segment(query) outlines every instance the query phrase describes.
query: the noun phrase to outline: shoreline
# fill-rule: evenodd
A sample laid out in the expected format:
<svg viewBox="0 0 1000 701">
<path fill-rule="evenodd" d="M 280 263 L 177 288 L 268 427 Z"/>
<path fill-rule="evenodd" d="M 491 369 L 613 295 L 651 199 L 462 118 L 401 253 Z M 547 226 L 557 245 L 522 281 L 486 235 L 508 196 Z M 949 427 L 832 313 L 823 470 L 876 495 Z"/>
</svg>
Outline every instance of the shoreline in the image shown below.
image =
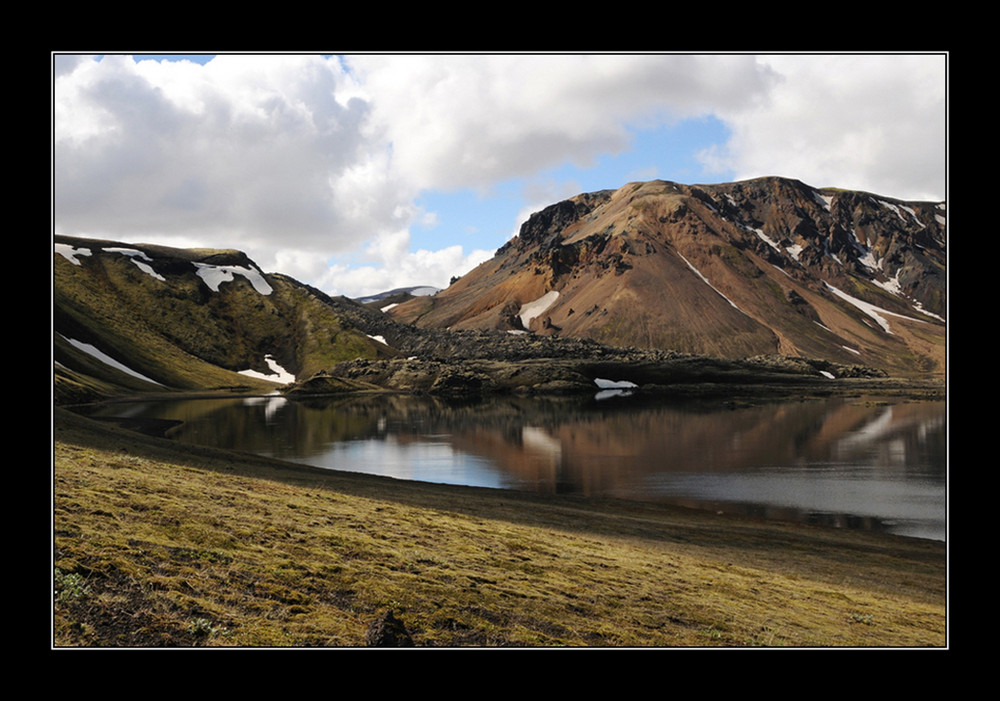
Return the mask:
<svg viewBox="0 0 1000 701">
<path fill-rule="evenodd" d="M 793 384 L 767 384 L 739 385 L 708 383 L 685 383 L 667 388 L 649 385 L 626 390 L 626 395 L 612 399 L 618 408 L 651 406 L 663 402 L 720 405 L 730 408 L 745 408 L 775 402 L 825 400 L 835 397 L 878 403 L 884 401 L 908 401 L 925 402 L 946 401 L 945 385 L 934 379 L 917 381 L 890 378 L 841 380 L 835 383 L 813 378 Z M 139 401 L 158 401 L 230 399 L 280 397 L 293 402 L 304 402 L 379 396 L 421 397 L 458 406 L 499 398 L 523 399 L 548 397 L 554 401 L 578 401 L 601 393 L 595 387 L 583 392 L 546 393 L 498 391 L 462 398 L 451 394 L 416 390 L 408 391 L 380 387 L 372 389 L 353 389 L 333 392 L 253 393 L 234 393 L 230 391 L 165 393 L 115 397 L 96 402 L 60 407 L 72 412 L 87 405 L 109 405 Z M 96 421 L 155 438 L 166 438 L 182 421 L 162 419 L 140 419 L 133 417 L 90 417 Z M 762 518 L 793 524 L 809 523 L 823 527 L 844 528 L 872 533 L 890 533 L 874 525 L 850 525 L 833 516 L 775 516 L 770 514 Z M 755 515 L 740 504 L 688 505 L 676 499 L 675 504 L 684 508 L 722 512 L 736 516 Z M 339 472 L 336 467 L 309 466 L 303 463 L 289 462 L 283 464 L 307 467 L 325 472 Z M 944 534 L 921 538 L 945 543 L 947 527 L 945 522 Z M 639 501 L 654 504 L 671 502 Z M 391 477 L 405 482 L 406 477 Z"/>
<path fill-rule="evenodd" d="M 524 543 L 555 537 L 607 543 L 601 550 L 615 569 L 627 568 L 627 561 L 614 558 L 612 548 L 624 543 L 648 556 L 684 563 L 682 580 L 702 578 L 703 567 L 719 567 L 759 582 L 753 586 L 795 587 L 797 578 L 813 582 L 809 587 L 836 588 L 848 582 L 865 596 L 885 597 L 898 609 L 900 597 L 918 608 L 932 606 L 940 620 L 917 646 L 946 646 L 945 605 L 947 597 L 947 546 L 945 542 L 821 526 L 787 523 L 671 506 L 569 496 L 538 495 L 485 488 L 433 484 L 316 468 L 216 449 L 183 446 L 84 419 L 63 408 L 54 411 L 55 473 L 61 480 L 83 463 L 73 456 L 99 454 L 100 474 L 109 479 L 121 479 L 126 464 L 152 462 L 170 467 L 157 469 L 157 478 L 190 475 L 228 493 L 237 483 L 248 500 L 269 489 L 292 490 L 295 499 L 304 499 L 299 509 L 315 511 L 314 502 L 324 494 L 353 508 L 374 508 L 376 512 L 404 512 L 395 526 L 369 524 L 391 537 L 428 512 L 440 514 L 441 523 L 454 518 L 465 524 L 436 539 L 428 561 L 452 562 L 468 556 L 465 549 L 483 547 L 479 524 L 491 523 L 488 539 L 512 529 L 528 530 Z M 457 590 L 445 582 L 454 578 L 451 574 L 437 590 L 420 594 L 432 602 L 409 601 L 400 614 L 411 623 L 437 615 L 425 607 L 468 607 L 467 597 L 477 588 L 464 585 Z M 88 547 L 75 531 L 83 527 L 56 513 L 57 563 L 75 563 L 85 571 L 90 571 Z M 900 645 L 897 637 L 880 638 L 886 631 L 855 625 L 849 627 L 851 644 L 838 633 L 814 631 L 820 645 L 858 644 L 853 635 L 873 636 L 873 646 Z M 137 497 L 139 511 L 136 531 L 151 528 L 162 537 L 176 538 L 175 527 L 141 515 L 163 510 L 147 497 Z M 671 636 L 649 638 L 673 646 L 735 644 L 731 635 L 705 640 L 682 625 Z M 536 576 L 516 585 L 529 587 L 525 594 L 531 602 L 532 582 L 557 565 L 568 566 L 560 557 L 548 563 L 549 555 L 531 559 Z M 425 627 L 422 645 L 465 645 L 457 635 Z M 123 518 L 95 504 L 96 526 L 99 532 Z M 206 533 L 211 542 L 230 526 L 227 520 L 212 516 Z M 464 578 L 496 580 L 499 576 L 486 565 L 476 565 Z M 592 571 L 583 558 L 562 575 L 570 582 Z M 522 633 L 505 629 L 491 645 L 519 645 Z M 205 503 L 196 492 L 181 497 L 185 515 Z M 84 497 L 76 490 L 57 489 L 58 500 L 73 503 Z M 331 523 L 328 538 L 343 538 L 346 519 Z M 381 601 L 377 591 L 388 585 L 380 578 L 363 593 Z M 396 556 L 376 549 L 371 557 L 387 566 Z M 428 523 L 406 538 L 412 547 L 426 529 L 436 527 Z M 538 644 L 548 645 L 576 639 L 566 634 Z M 802 644 L 798 638 L 789 631 L 781 646 Z M 269 529 L 278 524 L 271 516 L 254 529 Z M 134 546 L 120 545 L 120 557 L 129 559 Z M 149 470 L 139 470 L 132 480 L 150 480 Z M 784 617 L 793 613 L 772 611 L 753 615 Z M 257 647 L 260 639 L 249 636 L 239 643 Z M 209 642 L 174 636 L 183 645 Z M 645 582 L 637 580 L 628 587 L 645 588 L 659 578 Z M 741 584 L 729 606 L 740 607 Z M 690 603 L 685 616 L 696 616 L 697 603 Z M 293 637 L 280 644 L 297 646 L 303 641 Z M 231 568 L 244 556 L 227 555 Z M 335 580 L 342 565 L 323 576 Z M 548 552 L 549 548 L 535 544 L 521 546 Z M 71 637 L 64 644 L 91 644 Z M 868 620 L 865 613 L 839 615 Z M 690 585 L 695 590 L 711 586 L 710 582 Z M 565 583 L 559 589 L 573 590 L 578 585 Z M 433 587 L 433 578 L 416 587 Z M 129 535 L 132 543 L 142 540 L 137 534 Z M 118 565 L 115 569 L 129 569 L 135 565 Z M 205 596 L 222 596 L 223 589 Z M 373 614 L 378 605 L 367 603 Z M 279 501 L 292 499 L 287 493 Z M 847 571 L 842 563 L 853 563 Z"/>
</svg>

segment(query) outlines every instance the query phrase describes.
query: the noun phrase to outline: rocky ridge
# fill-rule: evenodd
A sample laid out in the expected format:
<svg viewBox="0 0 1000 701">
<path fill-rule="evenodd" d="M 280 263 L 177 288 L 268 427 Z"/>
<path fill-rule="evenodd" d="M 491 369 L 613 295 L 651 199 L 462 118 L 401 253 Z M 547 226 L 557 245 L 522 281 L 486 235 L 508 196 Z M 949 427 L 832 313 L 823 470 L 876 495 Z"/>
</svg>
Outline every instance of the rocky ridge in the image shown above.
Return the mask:
<svg viewBox="0 0 1000 701">
<path fill-rule="evenodd" d="M 56 400 L 73 401 L 119 393 L 210 389 L 267 391 L 283 385 L 290 394 L 385 390 L 457 395 L 593 392 L 596 382 L 622 383 L 639 392 L 700 384 L 774 386 L 807 382 L 821 390 L 835 380 L 882 382 L 887 376 L 941 379 L 946 305 L 943 204 L 894 202 L 864 193 L 814 189 L 796 181 L 763 179 L 715 186 L 686 186 L 658 181 L 582 195 L 538 211 L 492 259 L 433 296 L 413 297 L 383 313 L 384 299 L 365 303 L 329 295 L 280 273 L 264 273 L 240 250 L 183 249 L 56 236 L 53 297 Z"/>
<path fill-rule="evenodd" d="M 434 297 L 413 299 L 388 311 L 393 317 L 425 328 L 484 329 L 590 339 L 614 346 L 675 350 L 734 359 L 757 355 L 781 355 L 824 358 L 844 364 L 860 363 L 904 374 L 943 373 L 947 289 L 944 203 L 906 203 L 867 193 L 814 188 L 792 179 L 763 178 L 737 183 L 698 186 L 656 181 L 580 195 L 536 212 L 495 256 Z"/>
</svg>

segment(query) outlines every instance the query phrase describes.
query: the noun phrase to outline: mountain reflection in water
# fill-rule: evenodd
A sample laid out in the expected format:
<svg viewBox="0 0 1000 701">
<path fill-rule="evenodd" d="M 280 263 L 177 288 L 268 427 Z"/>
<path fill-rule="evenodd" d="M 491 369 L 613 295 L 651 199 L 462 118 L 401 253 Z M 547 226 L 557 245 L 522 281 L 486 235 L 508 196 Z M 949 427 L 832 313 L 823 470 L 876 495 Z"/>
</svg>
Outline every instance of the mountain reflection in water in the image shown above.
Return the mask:
<svg viewBox="0 0 1000 701">
<path fill-rule="evenodd" d="M 136 418 L 181 420 L 169 437 L 182 442 L 239 450 L 327 468 L 434 482 L 671 503 L 944 540 L 946 528 L 946 411 L 944 402 L 876 401 L 851 398 L 762 403 L 751 406 L 619 396 L 606 401 L 550 398 L 497 398 L 475 403 L 457 403 L 429 397 L 378 395 L 302 401 L 267 396 L 250 400 L 196 400 L 134 404 L 126 412 Z M 124 416 L 122 404 L 101 413 Z"/>
</svg>

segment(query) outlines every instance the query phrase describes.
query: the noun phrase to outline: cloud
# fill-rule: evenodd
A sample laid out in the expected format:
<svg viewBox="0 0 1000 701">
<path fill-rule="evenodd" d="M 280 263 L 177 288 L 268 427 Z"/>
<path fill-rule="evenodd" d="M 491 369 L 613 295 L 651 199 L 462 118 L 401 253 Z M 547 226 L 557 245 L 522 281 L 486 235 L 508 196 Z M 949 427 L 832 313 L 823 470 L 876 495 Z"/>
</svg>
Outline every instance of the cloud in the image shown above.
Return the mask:
<svg viewBox="0 0 1000 701">
<path fill-rule="evenodd" d="M 329 291 L 364 294 L 379 285 L 444 284 L 482 259 L 490 248 L 470 234 L 432 250 L 412 250 L 410 228 L 433 221 L 437 213 L 419 208 L 421 192 L 472 189 L 482 194 L 514 178 L 532 178 L 515 208 L 537 209 L 576 192 L 572 181 L 552 182 L 536 175 L 571 163 L 584 168 L 631 148 L 635 131 L 711 116 L 728 127 L 729 140 L 699 154 L 705 164 L 740 178 L 781 174 L 813 184 L 857 188 L 904 198 L 943 197 L 945 132 L 944 56 L 560 55 L 372 55 L 329 57 L 314 55 L 221 55 L 207 62 L 135 60 L 128 56 L 54 56 L 54 212 L 56 232 L 160 243 L 241 248 L 266 269 L 284 272 Z"/>
<path fill-rule="evenodd" d="M 57 226 L 68 231 L 95 231 L 117 236 L 149 235 L 168 236 L 199 232 L 206 240 L 233 245 L 262 245 L 279 237 L 283 245 L 330 252 L 351 249 L 359 232 L 392 224 L 392 212 L 410 198 L 396 189 L 384 164 L 385 150 L 373 146 L 364 130 L 369 106 L 356 96 L 350 78 L 338 60 L 311 56 L 219 56 L 205 65 L 134 60 L 127 56 L 108 56 L 99 60 L 77 61 L 70 71 L 57 71 L 55 82 L 55 205 Z"/>
<path fill-rule="evenodd" d="M 705 162 L 718 169 L 736 172 L 738 179 L 767 175 L 787 175 L 817 186 L 832 186 L 864 190 L 905 199 L 944 199 L 946 180 L 946 59 L 944 55 L 855 55 L 807 56 L 785 55 L 759 57 L 759 62 L 780 78 L 769 87 L 766 97 L 750 109 L 719 108 L 718 114 L 733 132 L 729 142 L 701 155 Z"/>
<path fill-rule="evenodd" d="M 377 242 L 374 247 L 385 256 L 368 265 L 350 266 L 337 262 L 324 269 L 318 285 L 330 294 L 357 297 L 381 292 L 401 287 L 429 285 L 441 288 L 447 287 L 453 277 L 471 269 L 492 257 L 496 251 L 479 249 L 466 253 L 462 246 L 456 245 L 433 251 L 423 249 L 411 252 L 392 248 L 391 241 L 387 247 L 383 247 L 384 242 Z"/>
<path fill-rule="evenodd" d="M 486 188 L 498 181 L 528 174 L 566 162 L 589 166 L 599 154 L 620 152 L 629 146 L 628 125 L 654 125 L 710 112 L 721 106 L 735 112 L 752 104 L 776 77 L 751 56 L 550 55 L 410 56 L 364 55 L 346 59 L 372 98 L 372 115 L 392 144 L 394 168 L 417 188 Z"/>
</svg>

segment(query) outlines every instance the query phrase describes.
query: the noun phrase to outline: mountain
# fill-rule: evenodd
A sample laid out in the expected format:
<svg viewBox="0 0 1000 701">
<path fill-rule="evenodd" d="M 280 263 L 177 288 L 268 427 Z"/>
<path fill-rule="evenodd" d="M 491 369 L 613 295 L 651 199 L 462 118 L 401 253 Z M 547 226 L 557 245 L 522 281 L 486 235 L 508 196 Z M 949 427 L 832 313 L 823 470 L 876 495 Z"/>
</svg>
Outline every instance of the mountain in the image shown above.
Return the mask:
<svg viewBox="0 0 1000 701">
<path fill-rule="evenodd" d="M 430 286 L 415 286 L 409 287 L 399 288 L 369 296 L 357 298 L 356 301 L 367 305 L 375 302 L 388 303 L 392 303 L 392 300 L 399 298 L 408 299 L 411 297 L 416 297 L 432 295 L 440 291 L 438 288 Z"/>
<path fill-rule="evenodd" d="M 661 180 L 628 184 L 618 189 L 582 194 L 536 212 L 493 257 L 434 296 L 411 299 L 387 311 L 395 319 L 424 328 L 485 329 L 589 339 L 613 346 L 673 350 L 730 359 L 773 354 L 863 364 L 899 375 L 943 375 L 945 368 L 947 290 L 945 202 L 906 202 L 865 192 L 813 187 L 796 180 L 770 177 L 717 185 L 685 185 Z"/>
<path fill-rule="evenodd" d="M 54 397 L 59 404 L 126 393 L 230 389 L 319 391 L 374 387 L 466 393 L 473 387 L 537 391 L 586 389 L 602 378 L 625 379 L 636 385 L 667 386 L 680 382 L 762 381 L 767 376 L 785 381 L 801 377 L 941 377 L 944 371 L 947 294 L 944 203 L 903 202 L 867 193 L 813 188 L 794 180 L 770 178 L 720 185 L 689 186 L 661 181 L 630 184 L 620 189 L 584 194 L 538 211 L 494 257 L 439 292 L 418 287 L 396 290 L 365 302 L 330 296 L 285 275 L 265 272 L 238 250 L 188 249 L 56 236 L 53 268 Z"/>
<path fill-rule="evenodd" d="M 281 274 L 265 274 L 243 253 L 235 250 L 183 249 L 56 236 L 53 270 L 54 385 L 57 401 L 63 402 L 128 391 L 200 390 L 239 387 L 271 391 L 295 377 L 306 377 L 347 359 L 391 357 L 397 353 L 358 327 L 365 315 L 385 318 L 343 298 L 333 298 Z"/>
</svg>

